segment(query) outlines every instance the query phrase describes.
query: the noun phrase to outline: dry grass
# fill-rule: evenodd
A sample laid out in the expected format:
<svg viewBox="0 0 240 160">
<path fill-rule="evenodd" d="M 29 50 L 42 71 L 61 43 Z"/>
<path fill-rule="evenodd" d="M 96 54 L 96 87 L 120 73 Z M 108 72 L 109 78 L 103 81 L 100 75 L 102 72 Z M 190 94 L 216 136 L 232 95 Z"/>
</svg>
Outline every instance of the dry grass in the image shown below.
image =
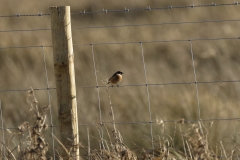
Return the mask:
<svg viewBox="0 0 240 160">
<path fill-rule="evenodd" d="M 212 7 L 124 13 L 115 13 L 84 15 L 72 15 L 73 40 L 74 44 L 81 44 L 105 42 L 120 42 L 185 39 L 229 37 L 240 37 L 239 22 L 203 23 L 148 26 L 136 27 L 126 27 L 95 29 L 75 29 L 84 26 L 98 26 L 132 24 L 150 24 L 168 22 L 189 22 L 207 20 L 239 19 L 239 5 L 233 6 Z M 46 54 L 50 87 L 55 87 L 53 68 L 52 48 L 32 48 L 30 49 L 0 49 L 0 56 L 0 82 L 0 89 L 19 89 L 32 87 L 36 88 L 46 88 L 45 73 L 42 56 L 42 51 Z M 175 42 L 171 43 L 155 43 L 143 44 L 148 81 L 150 83 L 187 82 L 194 81 L 189 42 Z M 196 68 L 197 81 L 234 80 L 240 79 L 239 40 L 224 40 L 222 41 L 193 41 L 193 50 Z M 124 78 L 120 85 L 127 84 L 145 84 L 140 45 L 136 44 L 127 44 L 125 45 L 93 45 L 99 85 L 103 85 L 102 80 L 107 79 L 117 70 L 124 71 Z M 92 10 L 134 8 L 143 8 L 147 6 L 155 7 L 179 5 L 204 4 L 212 4 L 210 0 L 192 1 L 185 0 L 171 1 L 147 1 L 143 0 L 133 1 L 126 0 L 110 3 L 106 0 L 97 1 L 93 0 L 79 2 L 71 0 L 67 1 L 57 0 L 45 2 L 39 1 L 5 1 L 0 4 L 1 15 L 16 14 L 27 14 L 40 12 L 49 13 L 48 7 L 55 5 L 70 5 L 73 13 L 82 10 Z M 152 120 L 177 120 L 183 118 L 187 120 L 197 119 L 197 106 L 195 85 L 169 85 L 149 87 L 152 116 Z M 149 121 L 148 104 L 147 96 L 145 87 L 117 87 L 109 89 L 112 102 L 109 106 L 109 95 L 105 88 L 100 88 L 100 105 L 103 122 L 113 121 L 111 114 L 114 109 L 114 122 L 138 122 Z M 96 86 L 93 64 L 91 46 L 74 45 L 79 124 L 94 124 L 100 113 L 98 103 L 96 88 L 83 89 L 82 86 Z M 239 83 L 217 83 L 213 84 L 198 84 L 199 96 L 202 119 L 211 118 L 228 118 L 239 117 L 239 100 L 240 90 Z M 239 121 L 216 121 L 207 135 L 208 142 L 218 156 L 224 156 L 224 149 L 228 157 L 237 156 L 239 145 Z M 4 125 L 9 128 L 19 126 L 25 121 L 29 108 L 25 100 L 25 92 L 0 92 L 0 98 L 2 102 Z M 158 134 L 163 141 L 169 135 L 174 141 L 174 147 L 170 138 L 171 145 L 165 148 L 173 147 L 175 151 L 180 151 L 189 156 L 207 156 L 213 152 L 205 152 L 203 147 L 201 153 L 194 151 L 194 147 L 190 142 L 186 143 L 187 138 L 183 136 L 179 129 L 175 129 L 175 123 L 161 123 L 165 126 L 153 124 L 154 141 L 158 141 Z M 51 31 L 37 31 L 35 32 L 1 32 L 0 47 L 15 46 L 32 46 L 51 45 Z M 137 146 L 145 147 L 146 153 L 151 146 L 149 142 L 150 129 L 149 125 L 116 125 L 116 129 L 120 132 L 128 148 L 132 150 Z M 22 17 L 20 18 L 0 18 L 1 30 L 11 30 L 43 28 L 50 28 L 50 17 Z M 91 141 L 91 150 L 99 149 L 99 134 L 96 127 L 86 126 L 81 126 L 79 131 L 81 144 L 87 147 L 88 141 L 86 132 L 88 127 Z M 50 90 L 51 97 L 53 124 L 57 125 L 57 114 L 56 95 L 55 90 Z M 48 97 L 45 91 L 35 91 L 39 101 L 39 106 L 45 106 L 48 102 Z M 186 133 L 191 126 L 186 122 L 182 127 L 182 132 Z M 214 3 L 233 3 L 233 0 L 219 0 Z M 164 149 L 161 153 L 170 154 L 170 150 Z M 108 139 L 107 135 L 104 130 L 104 139 Z M 50 141 L 52 136 L 48 136 L 45 140 Z M 45 124 L 51 124 L 48 117 Z M 6 135 L 6 139 L 10 139 L 11 135 Z M 11 144 L 11 149 L 16 146 Z M 114 150 L 106 150 L 110 153 Z"/>
<path fill-rule="evenodd" d="M 49 148 L 49 144 L 45 142 L 45 139 L 42 134 L 42 131 L 47 129 L 48 127 L 46 123 L 46 114 L 49 109 L 50 106 L 45 107 L 43 108 L 39 108 L 38 106 L 38 102 L 36 98 L 32 89 L 28 92 L 28 94 L 27 101 L 30 107 L 29 113 L 30 111 L 32 116 L 28 121 L 23 122 L 18 128 L 16 132 L 13 132 L 8 129 L 7 128 L 8 133 L 11 137 L 12 138 L 8 140 L 8 142 L 5 146 L 1 148 L 1 154 L 4 158 L 3 154 L 7 159 L 32 160 L 43 160 L 47 159 L 46 154 Z M 12 151 L 11 149 L 11 145 L 8 143 L 12 143 L 14 144 L 14 139 L 18 139 L 18 144 L 15 144 L 16 145 Z M 17 153 L 15 156 L 14 153 L 15 149 L 17 149 Z M 50 159 L 52 158 L 47 158 Z"/>
<path fill-rule="evenodd" d="M 206 127 L 202 121 L 195 123 L 191 123 L 189 129 L 185 126 L 189 126 L 185 120 L 181 119 L 175 122 L 175 127 L 173 131 L 172 137 L 165 133 L 165 123 L 161 120 L 157 122 L 161 129 L 159 135 L 155 136 L 158 139 L 153 142 L 154 149 L 148 149 L 143 146 L 139 146 L 132 141 L 131 142 L 135 147 L 134 149 L 130 149 L 124 142 L 124 140 L 120 132 L 117 128 L 115 122 L 113 108 L 111 114 L 113 121 L 112 127 L 109 127 L 105 124 L 99 121 L 96 121 L 96 126 L 101 138 L 101 133 L 105 130 L 107 134 L 107 139 L 102 138 L 98 139 L 100 148 L 97 149 L 96 146 L 91 147 L 89 130 L 88 133 L 88 146 L 84 146 L 80 144 L 77 146 L 82 148 L 81 159 L 98 160 L 154 160 L 172 160 L 181 159 L 204 160 L 211 160 L 226 159 L 230 160 L 237 159 L 239 155 L 239 145 L 236 139 L 232 138 L 232 148 L 231 152 L 227 152 L 221 140 L 217 145 L 214 152 L 211 142 L 209 144 L 208 135 L 213 125 L 213 121 Z M 7 140 L 7 144 L 2 143 L 0 151 L 2 158 L 10 159 L 29 160 L 52 160 L 53 158 L 47 156 L 50 142 L 46 142 L 43 133 L 48 127 L 46 123 L 46 114 L 50 107 L 50 106 L 39 108 L 38 102 L 32 89 L 28 92 L 27 101 L 30 107 L 29 113 L 31 115 L 28 121 L 23 122 L 18 128 L 17 132 L 13 132 L 8 129 L 7 130 L 11 138 Z M 71 155 L 72 148 L 66 148 L 56 136 L 52 136 L 69 155 L 67 159 L 71 160 L 75 159 Z M 182 145 L 180 150 L 175 145 L 175 140 L 177 136 L 180 136 L 182 140 Z M 58 160 L 63 160 L 57 149 L 55 147 L 55 155 Z M 109 89 L 107 89 L 109 96 L 109 103 L 112 105 Z M 13 142 L 14 148 L 9 144 Z M 111 132 L 109 132 L 109 128 L 113 128 Z M 147 140 L 147 144 L 152 142 Z"/>
<path fill-rule="evenodd" d="M 137 148 L 131 150 L 125 145 L 122 137 L 119 131 L 115 130 L 112 131 L 112 134 L 108 141 L 103 139 L 99 141 L 100 149 L 90 149 L 89 145 L 88 148 L 89 152 L 85 159 L 97 160 L 104 159 L 135 160 L 170 160 L 184 159 L 199 160 L 214 160 L 227 159 L 229 160 L 238 159 L 239 155 L 236 153 L 240 152 L 238 147 L 233 148 L 229 154 L 224 148 L 222 142 L 218 143 L 214 151 L 212 146 L 214 144 L 210 144 L 208 138 L 209 132 L 213 124 L 212 122 L 207 128 L 200 120 L 198 123 L 191 124 L 191 127 L 186 130 L 182 131 L 181 127 L 187 124 L 182 123 L 178 123 L 180 134 L 182 138 L 183 149 L 178 149 L 174 147 L 174 138 L 167 135 L 157 136 L 159 139 L 154 142 L 155 149 L 147 149 L 137 145 L 133 143 Z M 238 144 L 235 146 L 240 146 Z"/>
</svg>

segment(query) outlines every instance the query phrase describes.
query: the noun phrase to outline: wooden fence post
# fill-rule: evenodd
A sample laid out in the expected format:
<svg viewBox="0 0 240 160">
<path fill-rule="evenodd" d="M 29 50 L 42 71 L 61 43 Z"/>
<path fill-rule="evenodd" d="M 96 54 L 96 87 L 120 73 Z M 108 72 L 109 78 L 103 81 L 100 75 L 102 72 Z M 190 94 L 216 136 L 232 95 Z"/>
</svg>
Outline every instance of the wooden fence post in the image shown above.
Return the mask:
<svg viewBox="0 0 240 160">
<path fill-rule="evenodd" d="M 71 147 L 71 153 L 66 153 L 62 147 L 60 150 L 62 159 L 69 159 L 69 154 L 71 154 L 73 158 L 77 160 L 80 159 L 79 152 L 79 146 L 78 123 L 77 108 L 76 93 L 75 80 L 74 61 L 74 57 L 72 41 L 71 22 L 70 6 L 65 6 L 55 7 L 49 7 L 51 15 L 51 23 L 52 41 L 54 61 L 54 68 L 56 84 L 57 98 L 57 103 L 59 111 L 58 119 L 60 135 L 60 141 L 69 151 Z"/>
</svg>

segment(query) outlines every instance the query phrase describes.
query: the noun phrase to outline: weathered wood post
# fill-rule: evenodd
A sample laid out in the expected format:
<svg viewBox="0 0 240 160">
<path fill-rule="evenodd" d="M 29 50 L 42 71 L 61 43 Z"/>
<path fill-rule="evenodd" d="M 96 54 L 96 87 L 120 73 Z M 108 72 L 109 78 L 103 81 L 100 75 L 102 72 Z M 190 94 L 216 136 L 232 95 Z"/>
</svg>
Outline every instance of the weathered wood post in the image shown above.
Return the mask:
<svg viewBox="0 0 240 160">
<path fill-rule="evenodd" d="M 57 103 L 59 111 L 58 120 L 59 125 L 60 129 L 60 141 L 69 151 L 72 147 L 71 154 L 75 160 L 80 159 L 79 154 L 79 150 L 78 143 L 79 145 L 78 125 L 77 106 L 76 95 L 75 80 L 74 61 L 74 57 L 72 41 L 71 23 L 70 6 L 63 6 L 57 7 L 53 6 L 55 7 L 50 7 L 51 19 L 52 44 L 53 48 L 54 64 L 54 68 L 56 84 L 57 98 Z M 66 153 L 63 147 L 60 151 L 61 156 L 64 160 L 69 158 L 69 153 Z"/>
</svg>

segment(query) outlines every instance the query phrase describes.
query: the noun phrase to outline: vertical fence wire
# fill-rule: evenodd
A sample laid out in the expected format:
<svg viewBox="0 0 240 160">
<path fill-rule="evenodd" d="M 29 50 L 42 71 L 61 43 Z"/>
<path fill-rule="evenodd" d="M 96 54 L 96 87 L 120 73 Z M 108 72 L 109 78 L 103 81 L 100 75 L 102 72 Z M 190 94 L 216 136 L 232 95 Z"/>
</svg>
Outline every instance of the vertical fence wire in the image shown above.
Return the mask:
<svg viewBox="0 0 240 160">
<path fill-rule="evenodd" d="M 100 127 L 101 133 L 99 133 L 100 135 L 102 146 L 103 147 L 104 147 L 103 138 L 102 122 L 101 106 L 100 101 L 101 103 L 100 95 L 100 91 L 98 85 L 99 87 L 97 73 L 95 58 L 94 53 L 93 44 L 91 44 L 92 55 L 94 68 L 95 77 L 96 81 L 97 89 L 98 101 L 99 115 Z"/>
<path fill-rule="evenodd" d="M 115 118 L 114 114 L 113 107 L 110 94 L 109 92 L 109 88 L 107 88 L 108 98 L 110 106 L 110 111 L 111 109 L 110 113 L 110 117 L 111 116 L 113 121 L 114 133 L 118 132 L 116 131 Z"/>
<path fill-rule="evenodd" d="M 5 141 L 5 137 L 4 133 L 5 131 L 3 119 L 2 114 L 3 116 L 2 111 L 3 113 L 2 109 L 1 100 L 0 101 L 0 110 L 1 114 L 0 112 L 1 120 L 2 134 L 3 149 L 3 154 L 4 158 L 3 159 L 5 160 L 6 158 L 5 151 L 6 147 L 5 144 L 6 146 Z"/>
<path fill-rule="evenodd" d="M 89 130 L 89 128 L 87 128 L 87 132 L 88 146 L 88 159 L 91 160 L 91 156 L 90 143 Z"/>
<path fill-rule="evenodd" d="M 48 104 L 50 117 L 51 129 L 52 144 L 53 156 L 54 160 L 55 160 L 55 143 L 53 135 L 54 133 L 53 125 L 52 110 L 51 101 L 51 97 L 49 87 L 49 81 L 47 67 L 46 59 L 43 45 L 42 47 L 42 52 L 44 64 L 45 71 L 46 81 L 48 96 Z"/>
<path fill-rule="evenodd" d="M 142 55 L 142 60 L 144 69 L 145 79 L 146 85 L 146 89 L 148 101 L 148 109 L 149 113 L 150 125 L 150 129 L 151 139 L 152 149 L 154 149 L 153 138 L 153 133 L 152 118 L 151 107 L 150 98 L 149 89 L 147 75 L 145 60 L 144 56 L 144 52 L 142 42 L 140 42 L 141 53 Z"/>
<path fill-rule="evenodd" d="M 190 49 L 192 61 L 192 65 L 194 74 L 194 78 L 196 90 L 196 97 L 197 101 L 198 113 L 198 120 L 200 120 L 200 110 L 201 112 L 200 107 L 199 98 L 198 85 L 197 81 L 196 70 L 194 62 L 193 47 L 191 39 L 189 40 L 190 44 Z"/>
</svg>

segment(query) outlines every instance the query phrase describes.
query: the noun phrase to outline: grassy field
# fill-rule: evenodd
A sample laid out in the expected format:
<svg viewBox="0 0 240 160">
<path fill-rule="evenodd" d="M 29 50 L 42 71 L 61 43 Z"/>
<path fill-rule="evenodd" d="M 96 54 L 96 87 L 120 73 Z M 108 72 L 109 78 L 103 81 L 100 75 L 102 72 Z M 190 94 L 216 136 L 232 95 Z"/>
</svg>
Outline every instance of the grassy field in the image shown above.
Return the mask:
<svg viewBox="0 0 240 160">
<path fill-rule="evenodd" d="M 150 43 L 139 43 L 88 45 L 81 44 L 124 42 L 143 42 L 159 40 L 171 41 L 176 40 L 219 38 L 236 38 L 240 36 L 239 21 L 212 22 L 198 23 L 186 23 L 182 24 L 177 22 L 194 22 L 220 20 L 239 20 L 239 5 L 226 6 L 172 9 L 168 10 L 137 11 L 125 13 L 85 14 L 72 14 L 72 26 L 74 48 L 79 124 L 94 124 L 90 126 L 85 125 L 79 126 L 80 141 L 85 148 L 88 144 L 87 131 L 88 127 L 91 141 L 91 149 L 99 149 L 99 136 L 96 124 L 99 114 L 98 96 L 96 88 L 83 88 L 83 86 L 96 86 L 92 50 L 94 51 L 96 67 L 99 85 L 104 85 L 103 81 L 107 79 L 118 70 L 124 72 L 124 77 L 120 85 L 145 84 L 145 76 L 142 58 L 142 49 L 144 53 L 148 83 L 154 84 L 194 82 L 194 71 L 192 66 L 191 45 L 189 41 L 160 42 Z M 153 136 L 157 146 L 159 139 L 164 140 L 173 138 L 169 146 L 189 157 L 189 153 L 184 153 L 183 139 L 189 140 L 182 136 L 191 132 L 192 125 L 196 123 L 188 120 L 198 120 L 198 104 L 195 84 L 180 84 L 178 85 L 169 85 L 149 86 L 150 104 L 152 120 L 160 123 L 153 123 Z M 37 48 L 16 48 L 0 49 L 0 90 L 8 90 L 36 88 L 46 88 L 46 80 L 43 57 L 43 52 L 46 56 L 49 85 L 55 88 L 55 83 L 52 52 L 52 47 L 41 47 Z M 223 39 L 225 40 L 204 40 L 192 41 L 192 49 L 196 71 L 196 78 L 198 82 L 226 81 L 239 80 L 240 76 L 239 40 Z M 66 2 L 62 0 L 58 1 L 5 1 L 0 2 L 0 15 L 49 13 L 49 6 L 70 5 L 72 13 L 76 13 L 80 11 L 98 11 L 103 9 L 112 10 L 139 8 L 153 7 L 179 6 L 205 4 L 213 4 L 208 0 L 194 1 L 184 0 L 146 1 L 142 0 L 132 1 L 127 0 L 110 2 L 106 0 L 72 1 Z M 149 106 L 148 97 L 145 86 L 127 86 L 123 87 L 105 88 L 100 88 L 100 104 L 102 120 L 106 122 L 112 121 L 111 111 L 109 103 L 108 92 L 110 95 L 116 122 L 149 122 Z M 198 84 L 198 94 L 201 119 L 211 119 L 238 118 L 240 111 L 239 107 L 240 87 L 239 82 L 233 83 L 204 83 Z M 28 16 L 24 17 L 0 18 L 1 30 L 0 48 L 12 46 L 51 46 L 51 30 L 45 30 L 18 32 L 19 31 L 3 32 L 9 30 L 26 30 L 46 28 L 51 29 L 51 21 L 50 16 L 36 17 Z M 236 145 L 239 141 L 239 120 L 230 121 L 204 121 L 200 124 L 205 126 L 206 131 L 201 134 L 212 148 L 217 156 L 224 156 L 222 144 L 227 155 L 230 156 L 232 151 L 237 149 Z M 0 92 L 0 99 L 2 103 L 4 123 L 5 127 L 18 127 L 26 120 L 31 121 L 32 117 L 26 99 L 27 91 L 22 92 Z M 116 126 L 120 133 L 127 148 L 140 154 L 136 149 L 151 149 L 150 124 L 120 124 Z M 48 95 L 46 91 L 34 91 L 40 107 L 48 106 Z M 57 125 L 57 114 L 56 95 L 55 90 L 50 90 L 52 110 L 53 123 Z M 126 26 L 122 27 L 88 28 L 82 27 L 129 25 L 147 24 L 161 24 L 163 25 Z M 51 130 L 47 129 L 45 138 L 51 146 Z M 227 3 L 233 3 L 233 0 L 217 0 L 216 4 Z M 109 142 L 109 137 L 104 126 L 104 138 Z M 113 129 L 113 125 L 105 125 L 110 133 Z M 8 144 L 13 148 L 15 140 L 11 140 Z M 176 123 L 161 123 L 168 120 L 174 120 Z M 5 133 L 6 140 L 10 138 L 11 134 Z M 183 118 L 187 123 L 177 123 Z M 85 156 L 87 152 L 82 148 L 82 152 Z M 47 123 L 50 123 L 49 113 Z M 50 156 L 53 151 L 49 148 Z M 175 24 L 162 24 L 163 23 L 177 23 Z M 54 131 L 57 136 L 56 127 Z"/>
</svg>

